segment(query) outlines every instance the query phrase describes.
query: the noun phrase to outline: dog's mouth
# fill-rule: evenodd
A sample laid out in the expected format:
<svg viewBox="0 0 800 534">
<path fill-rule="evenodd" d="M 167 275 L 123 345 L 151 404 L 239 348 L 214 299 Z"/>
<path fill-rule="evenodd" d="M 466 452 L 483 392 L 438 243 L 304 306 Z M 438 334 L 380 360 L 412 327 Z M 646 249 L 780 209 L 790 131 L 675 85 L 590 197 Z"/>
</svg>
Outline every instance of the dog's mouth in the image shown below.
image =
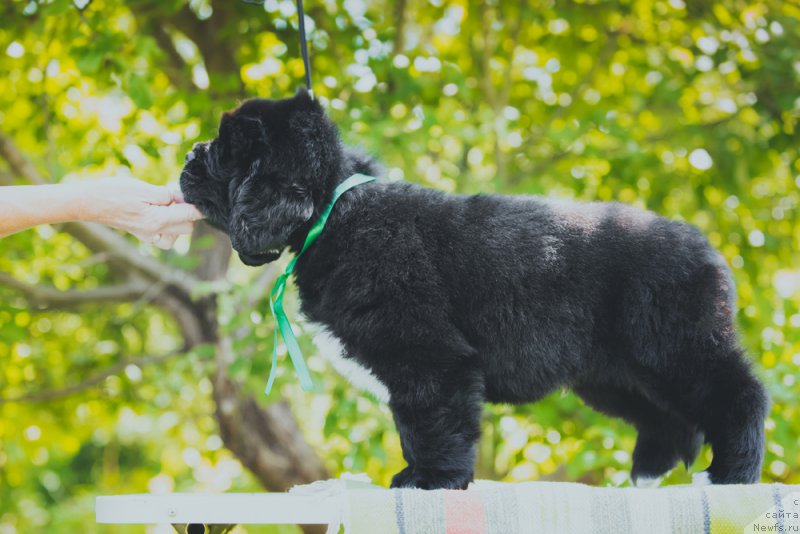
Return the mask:
<svg viewBox="0 0 800 534">
<path fill-rule="evenodd" d="M 279 258 L 281 254 L 281 248 L 271 248 L 255 254 L 249 254 L 239 251 L 238 252 L 240 259 L 245 265 L 252 266 L 260 266 L 273 261 Z"/>
</svg>

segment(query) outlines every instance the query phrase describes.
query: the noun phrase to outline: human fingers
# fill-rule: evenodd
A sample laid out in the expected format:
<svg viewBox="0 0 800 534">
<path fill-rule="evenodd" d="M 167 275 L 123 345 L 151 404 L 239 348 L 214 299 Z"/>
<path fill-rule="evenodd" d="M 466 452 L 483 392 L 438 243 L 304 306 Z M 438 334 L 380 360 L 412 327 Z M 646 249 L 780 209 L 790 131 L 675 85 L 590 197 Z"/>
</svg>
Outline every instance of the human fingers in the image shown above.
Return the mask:
<svg viewBox="0 0 800 534">
<path fill-rule="evenodd" d="M 168 206 L 175 202 L 173 189 L 165 186 L 155 186 L 151 184 L 146 184 L 150 186 L 149 193 L 153 197 L 147 201 L 150 204 L 162 206 Z"/>
<path fill-rule="evenodd" d="M 178 236 L 174 234 L 165 232 L 161 233 L 143 232 L 131 232 L 135 237 L 144 243 L 153 245 L 163 249 L 168 249 L 172 247 Z"/>
<path fill-rule="evenodd" d="M 163 223 L 162 227 L 199 220 L 203 218 L 203 216 L 194 205 L 183 203 L 175 203 L 160 209 Z"/>
<path fill-rule="evenodd" d="M 194 222 L 185 222 L 183 223 L 173 224 L 162 229 L 162 232 L 167 234 L 176 235 L 191 234 L 194 228 Z"/>
<path fill-rule="evenodd" d="M 107 197 L 112 197 L 127 201 L 138 200 L 147 204 L 156 205 L 170 205 L 173 201 L 173 196 L 172 191 L 169 187 L 156 185 L 130 177 L 113 177 L 103 181 L 103 187 L 101 189 L 101 194 Z"/>
<path fill-rule="evenodd" d="M 172 248 L 178 236 L 171 234 L 165 234 L 157 234 L 152 242 L 155 246 L 161 249 L 167 250 Z"/>
<path fill-rule="evenodd" d="M 182 192 L 179 188 L 174 187 L 170 187 L 170 191 L 172 202 L 175 203 L 181 204 L 185 202 L 184 196 Z"/>
</svg>

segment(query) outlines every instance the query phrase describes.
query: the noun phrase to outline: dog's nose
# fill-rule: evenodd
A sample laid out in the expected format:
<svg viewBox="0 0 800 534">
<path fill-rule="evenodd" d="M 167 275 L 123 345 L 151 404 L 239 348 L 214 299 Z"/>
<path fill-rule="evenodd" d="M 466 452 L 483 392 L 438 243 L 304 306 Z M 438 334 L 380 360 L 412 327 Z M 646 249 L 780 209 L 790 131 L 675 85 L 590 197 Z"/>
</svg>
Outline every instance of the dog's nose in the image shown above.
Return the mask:
<svg viewBox="0 0 800 534">
<path fill-rule="evenodd" d="M 185 163 L 188 163 L 195 159 L 196 156 L 193 149 L 186 153 L 185 159 Z"/>
</svg>

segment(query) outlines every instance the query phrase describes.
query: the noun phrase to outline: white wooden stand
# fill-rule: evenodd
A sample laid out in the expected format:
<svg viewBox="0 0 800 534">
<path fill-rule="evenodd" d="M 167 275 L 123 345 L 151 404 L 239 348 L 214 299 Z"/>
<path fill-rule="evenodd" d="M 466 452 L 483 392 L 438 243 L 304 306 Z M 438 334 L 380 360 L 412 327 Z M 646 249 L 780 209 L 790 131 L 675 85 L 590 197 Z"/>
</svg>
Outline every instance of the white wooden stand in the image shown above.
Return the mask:
<svg viewBox="0 0 800 534">
<path fill-rule="evenodd" d="M 277 493 L 230 493 L 222 494 L 139 494 L 96 497 L 96 522 L 110 524 L 180 524 L 203 525 L 268 524 L 323 524 L 336 523 L 341 515 L 342 500 L 332 495 L 300 495 Z"/>
</svg>

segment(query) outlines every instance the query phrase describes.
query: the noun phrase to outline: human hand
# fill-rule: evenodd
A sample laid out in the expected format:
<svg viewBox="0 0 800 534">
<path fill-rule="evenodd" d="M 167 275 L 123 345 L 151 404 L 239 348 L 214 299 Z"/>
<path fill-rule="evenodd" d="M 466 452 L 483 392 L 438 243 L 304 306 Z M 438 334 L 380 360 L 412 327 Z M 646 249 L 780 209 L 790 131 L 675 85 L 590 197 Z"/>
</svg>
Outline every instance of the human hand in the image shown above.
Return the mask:
<svg viewBox="0 0 800 534">
<path fill-rule="evenodd" d="M 131 178 L 110 178 L 81 183 L 77 185 L 81 191 L 80 195 L 84 220 L 89 220 L 129 232 L 144 242 L 153 244 L 162 249 L 170 249 L 179 235 L 191 233 L 194 221 L 204 218 L 193 205 L 185 203 L 180 190 L 162 186 L 157 186 Z"/>
</svg>

